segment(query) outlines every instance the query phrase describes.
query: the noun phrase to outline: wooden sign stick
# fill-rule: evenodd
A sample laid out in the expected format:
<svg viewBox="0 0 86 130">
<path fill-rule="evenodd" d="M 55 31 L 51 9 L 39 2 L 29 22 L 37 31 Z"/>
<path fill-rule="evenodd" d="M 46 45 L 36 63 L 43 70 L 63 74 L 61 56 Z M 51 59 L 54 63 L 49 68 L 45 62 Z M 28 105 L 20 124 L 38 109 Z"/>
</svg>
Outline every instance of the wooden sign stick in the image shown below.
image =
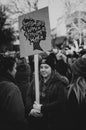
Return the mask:
<svg viewBox="0 0 86 130">
<path fill-rule="evenodd" d="M 39 103 L 40 103 L 39 88 L 39 73 L 38 66 L 39 68 L 38 63 L 38 54 L 35 54 L 34 57 L 34 63 L 35 71 L 34 69 L 35 75 L 35 92 L 36 102 Z"/>
</svg>

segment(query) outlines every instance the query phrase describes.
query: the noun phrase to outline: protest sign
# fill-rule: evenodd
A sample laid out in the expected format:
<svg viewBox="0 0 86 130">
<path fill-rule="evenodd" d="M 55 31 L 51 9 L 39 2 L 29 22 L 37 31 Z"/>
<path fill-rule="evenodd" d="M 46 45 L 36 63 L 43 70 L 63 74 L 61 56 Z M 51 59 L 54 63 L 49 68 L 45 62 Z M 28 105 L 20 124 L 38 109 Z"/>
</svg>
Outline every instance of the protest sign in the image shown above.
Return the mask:
<svg viewBox="0 0 86 130">
<path fill-rule="evenodd" d="M 19 24 L 20 40 L 20 56 L 22 57 L 31 56 L 29 55 L 34 55 L 34 64 L 35 70 L 34 68 L 35 78 L 35 94 L 36 100 L 39 104 L 40 103 L 39 84 L 39 74 L 38 69 L 39 71 L 38 66 L 38 54 L 44 51 L 51 50 L 51 40 L 50 29 L 49 18 L 48 7 L 45 7 L 45 8 L 25 14 L 21 16 L 19 16 Z"/>
<path fill-rule="evenodd" d="M 48 7 L 45 7 L 45 8 L 35 11 L 34 11 L 30 13 L 25 14 L 21 16 L 19 16 L 19 25 L 20 41 L 20 53 L 21 57 L 23 57 L 36 54 L 43 52 L 41 51 L 46 51 L 51 49 L 51 42 L 50 27 L 49 18 Z"/>
</svg>

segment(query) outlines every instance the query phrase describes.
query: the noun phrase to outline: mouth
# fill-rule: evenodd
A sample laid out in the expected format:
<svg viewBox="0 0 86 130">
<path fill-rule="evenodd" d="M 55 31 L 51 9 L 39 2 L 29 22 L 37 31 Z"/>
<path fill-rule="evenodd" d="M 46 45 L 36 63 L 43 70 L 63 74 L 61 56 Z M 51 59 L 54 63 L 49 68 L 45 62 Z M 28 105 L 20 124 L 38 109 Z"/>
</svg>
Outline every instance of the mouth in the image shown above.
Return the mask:
<svg viewBox="0 0 86 130">
<path fill-rule="evenodd" d="M 43 76 L 47 74 L 44 72 L 41 73 Z"/>
</svg>

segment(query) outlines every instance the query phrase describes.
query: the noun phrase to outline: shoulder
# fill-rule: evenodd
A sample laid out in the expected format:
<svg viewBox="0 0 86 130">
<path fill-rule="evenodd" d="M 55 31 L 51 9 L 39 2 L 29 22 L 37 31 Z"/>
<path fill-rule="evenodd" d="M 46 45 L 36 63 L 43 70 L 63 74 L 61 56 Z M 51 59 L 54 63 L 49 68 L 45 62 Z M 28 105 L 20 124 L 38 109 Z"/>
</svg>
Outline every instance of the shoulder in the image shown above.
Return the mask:
<svg viewBox="0 0 86 130">
<path fill-rule="evenodd" d="M 61 74 L 56 71 L 54 74 L 54 79 L 55 81 L 63 84 L 67 86 L 69 83 L 69 81 L 67 77 L 66 76 L 62 76 Z"/>
<path fill-rule="evenodd" d="M 20 92 L 18 86 L 16 85 L 12 82 L 7 81 L 3 81 L 1 82 L 0 83 L 0 89 L 3 89 L 1 90 L 8 92 L 6 93 L 13 92 Z"/>
<path fill-rule="evenodd" d="M 5 102 L 6 105 L 6 103 L 9 104 L 9 107 L 12 106 L 15 108 L 16 106 L 16 110 L 17 109 L 19 105 L 22 109 L 23 106 L 23 103 L 21 93 L 18 87 L 12 82 L 7 81 L 4 81 L 0 82 L 0 94 L 1 102 Z"/>
</svg>

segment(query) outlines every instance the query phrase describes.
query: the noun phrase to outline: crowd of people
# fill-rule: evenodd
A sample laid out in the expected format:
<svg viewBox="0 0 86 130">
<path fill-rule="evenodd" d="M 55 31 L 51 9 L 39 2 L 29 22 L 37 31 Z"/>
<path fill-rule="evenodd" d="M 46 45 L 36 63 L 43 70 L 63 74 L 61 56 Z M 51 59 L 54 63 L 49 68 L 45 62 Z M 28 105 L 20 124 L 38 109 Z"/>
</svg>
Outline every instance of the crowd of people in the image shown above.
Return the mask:
<svg viewBox="0 0 86 130">
<path fill-rule="evenodd" d="M 41 130 L 62 130 L 67 129 L 65 130 L 73 129 L 73 130 L 78 128 L 80 129 L 84 129 L 86 128 L 85 124 L 86 112 L 86 54 L 80 55 L 80 57 L 76 58 L 69 57 L 60 51 L 56 51 L 54 50 L 51 52 L 44 52 L 39 54 L 39 85 L 40 103 L 36 102 L 35 95 L 35 82 L 34 63 L 33 56 L 28 57 L 28 63 L 25 58 L 26 57 L 20 58 L 9 56 L 0 56 L 0 129 L 3 130 L 9 129 L 10 130 L 36 130 L 34 129 Z"/>
</svg>

